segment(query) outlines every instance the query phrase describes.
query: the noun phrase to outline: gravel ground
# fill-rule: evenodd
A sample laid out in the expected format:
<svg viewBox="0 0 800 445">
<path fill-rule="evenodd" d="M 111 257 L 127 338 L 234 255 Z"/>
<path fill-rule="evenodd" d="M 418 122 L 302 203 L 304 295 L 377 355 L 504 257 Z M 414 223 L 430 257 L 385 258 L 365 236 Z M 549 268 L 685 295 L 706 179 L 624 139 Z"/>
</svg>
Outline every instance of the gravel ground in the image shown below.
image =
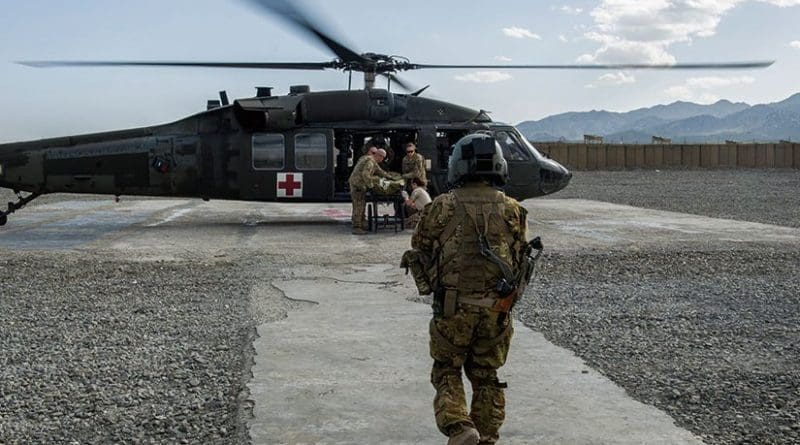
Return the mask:
<svg viewBox="0 0 800 445">
<path fill-rule="evenodd" d="M 535 286 L 517 309 L 520 319 L 556 344 L 570 349 L 621 386 L 636 399 L 657 406 L 711 444 L 800 444 L 800 266 L 800 251 L 797 246 L 751 244 L 731 250 L 668 250 L 587 252 L 571 255 L 552 253 L 544 257 Z M 584 198 L 682 212 L 800 227 L 800 171 L 759 171 L 577 172 L 573 185 L 553 198 Z"/>
<path fill-rule="evenodd" d="M 254 310 L 249 295 L 256 259 L 195 261 L 191 263 L 147 262 L 74 253 L 3 252 L 0 268 L 0 443 L 246 443 L 244 388 L 250 366 L 254 317 L 262 318 L 280 304 L 280 294 Z M 800 443 L 800 254 L 796 246 L 750 245 L 733 250 L 584 252 L 568 256 L 553 251 L 544 257 L 538 280 L 518 309 L 518 316 L 553 342 L 572 350 L 640 400 L 660 407 L 711 444 L 757 443 Z M 552 197 L 594 199 L 645 207 L 800 227 L 800 171 L 725 171 L 684 171 L 576 172 L 571 186 Z M 37 198 L 33 206 L 62 199 L 64 194 Z M 11 195 L 0 190 L 0 203 Z"/>
<path fill-rule="evenodd" d="M 241 443 L 248 439 L 240 418 L 247 405 L 240 403 L 254 330 L 248 311 L 248 291 L 243 278 L 244 268 L 230 262 L 196 262 L 190 263 L 136 262 L 72 253 L 18 253 L 6 251 L 0 261 L 0 432 L 0 443 Z"/>
<path fill-rule="evenodd" d="M 569 198 L 590 199 L 655 209 L 795 227 L 800 227 L 800 170 L 649 170 L 602 172 L 577 171 L 567 188 L 549 197 L 558 199 Z"/>
</svg>

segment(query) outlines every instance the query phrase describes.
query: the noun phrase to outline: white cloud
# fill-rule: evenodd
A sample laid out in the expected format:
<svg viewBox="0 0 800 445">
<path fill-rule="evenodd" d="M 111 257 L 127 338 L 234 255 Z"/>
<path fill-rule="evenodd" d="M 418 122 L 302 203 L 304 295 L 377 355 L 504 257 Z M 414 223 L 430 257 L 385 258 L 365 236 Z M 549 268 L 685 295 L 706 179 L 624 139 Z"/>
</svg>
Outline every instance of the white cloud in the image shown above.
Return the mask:
<svg viewBox="0 0 800 445">
<path fill-rule="evenodd" d="M 558 38 L 559 40 L 560 41 L 565 43 L 569 41 L 568 40 L 567 37 L 563 34 L 559 34 Z"/>
<path fill-rule="evenodd" d="M 502 28 L 502 31 L 506 36 L 519 39 L 528 38 L 538 40 L 542 40 L 541 36 L 527 29 L 514 26 L 510 27 Z"/>
<path fill-rule="evenodd" d="M 601 47 L 593 54 L 582 54 L 577 60 L 582 63 L 642 63 L 665 64 L 672 64 L 676 63 L 676 58 L 666 51 L 665 47 L 661 45 L 657 45 L 646 42 L 641 42 L 608 38 L 608 36 L 602 35 L 604 41 Z M 588 36 L 589 39 L 595 40 Z"/>
<path fill-rule="evenodd" d="M 750 0 L 601 0 L 600 4 L 590 12 L 595 24 L 583 34 L 586 38 L 599 43 L 599 47 L 593 53 L 583 54 L 577 60 L 586 63 L 643 63 L 668 64 L 677 62 L 675 58 L 669 51 L 670 46 L 676 43 L 683 42 L 691 44 L 693 39 L 710 37 L 716 34 L 718 25 L 726 14 L 736 7 Z M 800 6 L 800 0 L 755 0 L 782 8 Z M 800 49 L 800 41 L 791 42 L 792 46 Z"/>
<path fill-rule="evenodd" d="M 800 40 L 796 40 L 798 41 L 791 41 L 789 45 L 794 48 L 800 49 Z"/>
<path fill-rule="evenodd" d="M 670 45 L 679 42 L 689 42 L 694 38 L 713 36 L 723 15 L 744 0 L 654 0 L 650 1 L 628 0 L 604 0 L 591 13 L 595 23 L 593 30 L 584 34 L 588 39 L 596 41 L 602 45 L 592 54 L 583 54 L 580 61 L 596 63 L 675 63 L 675 57 L 667 51 Z"/>
<path fill-rule="evenodd" d="M 511 62 L 513 59 L 509 57 L 501 55 L 499 56 L 495 56 L 495 60 L 503 62 Z"/>
<path fill-rule="evenodd" d="M 607 73 L 602 75 L 598 78 L 596 82 L 589 84 L 585 85 L 586 88 L 593 88 L 605 86 L 615 86 L 627 84 L 631 84 L 637 82 L 634 76 L 628 73 L 622 71 L 614 73 Z"/>
<path fill-rule="evenodd" d="M 780 7 L 785 7 L 800 6 L 800 0 L 759 0 L 759 1 L 772 4 L 773 5 Z"/>
<path fill-rule="evenodd" d="M 665 93 L 671 97 L 681 100 L 689 100 L 701 103 L 712 103 L 719 100 L 718 96 L 708 91 L 716 89 L 734 86 L 751 84 L 755 82 L 755 78 L 750 76 L 728 77 L 709 76 L 705 77 L 696 77 L 687 79 L 683 84 L 670 87 L 665 90 Z"/>
<path fill-rule="evenodd" d="M 716 95 L 709 93 L 702 93 L 698 99 L 698 102 L 704 104 L 711 104 L 716 102 L 720 100 L 720 97 Z"/>
<path fill-rule="evenodd" d="M 559 8 L 561 11 L 571 15 L 578 15 L 583 12 L 582 8 L 573 7 L 568 5 L 564 5 Z"/>
<path fill-rule="evenodd" d="M 615 73 L 609 73 L 601 75 L 598 80 L 608 82 L 619 85 L 620 84 L 627 84 L 635 82 L 635 77 L 631 75 L 624 72 L 619 72 Z"/>
<path fill-rule="evenodd" d="M 681 100 L 691 100 L 693 95 L 691 90 L 687 86 L 683 85 L 679 85 L 677 86 L 673 86 L 666 89 L 665 92 L 670 97 Z"/>
<path fill-rule="evenodd" d="M 511 74 L 497 71 L 480 71 L 461 75 L 457 75 L 453 78 L 460 81 L 479 83 L 493 83 L 507 80 L 512 78 Z"/>
<path fill-rule="evenodd" d="M 668 95 L 677 100 L 689 101 L 702 104 L 711 104 L 720 100 L 720 97 L 714 94 L 705 92 L 706 93 L 696 93 L 685 87 L 681 86 L 675 86 L 667 89 L 666 91 Z"/>
<path fill-rule="evenodd" d="M 669 51 L 669 46 L 680 42 L 691 43 L 693 39 L 715 36 L 719 24 L 725 15 L 734 8 L 750 0 L 601 0 L 600 4 L 590 12 L 595 24 L 583 35 L 588 39 L 598 42 L 601 46 L 592 53 L 580 55 L 578 61 L 590 63 L 675 63 L 676 59 Z M 779 7 L 800 6 L 800 0 L 756 0 Z"/>
<path fill-rule="evenodd" d="M 736 85 L 751 84 L 755 82 L 754 78 L 750 76 L 730 77 L 707 76 L 708 77 L 702 77 L 690 78 L 686 80 L 686 85 L 691 88 L 704 89 L 710 89 L 726 87 Z"/>
</svg>

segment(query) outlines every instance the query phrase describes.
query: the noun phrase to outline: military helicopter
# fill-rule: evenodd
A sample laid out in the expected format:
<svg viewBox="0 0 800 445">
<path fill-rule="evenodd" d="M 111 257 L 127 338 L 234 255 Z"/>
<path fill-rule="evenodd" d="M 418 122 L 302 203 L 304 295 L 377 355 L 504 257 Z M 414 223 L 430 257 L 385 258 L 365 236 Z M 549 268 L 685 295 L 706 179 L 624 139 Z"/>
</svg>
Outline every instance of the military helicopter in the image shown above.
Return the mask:
<svg viewBox="0 0 800 445">
<path fill-rule="evenodd" d="M 447 190 L 447 164 L 452 145 L 466 134 L 481 131 L 491 133 L 500 144 L 508 163 L 510 179 L 504 191 L 519 200 L 553 193 L 566 187 L 572 175 L 565 167 L 541 154 L 513 126 L 493 121 L 486 112 L 420 96 L 427 87 L 414 91 L 395 73 L 420 69 L 725 69 L 761 68 L 773 62 L 704 63 L 664 65 L 638 64 L 586 65 L 468 65 L 418 64 L 401 57 L 372 53 L 358 53 L 337 41 L 288 0 L 250 0 L 263 11 L 280 16 L 330 49 L 337 58 L 326 62 L 280 62 L 70 61 L 18 62 L 33 67 L 93 67 L 104 66 L 195 67 L 308 70 L 340 70 L 349 73 L 349 90 L 313 92 L 307 85 L 292 86 L 287 95 L 273 95 L 270 88 L 257 88 L 255 96 L 230 102 L 225 91 L 219 92 L 219 100 L 209 100 L 205 111 L 163 125 L 0 145 L 0 186 L 14 191 L 19 199 L 0 211 L 0 225 L 6 225 L 8 216 L 43 194 L 63 192 L 120 195 L 138 195 L 262 201 L 344 202 L 350 199 L 347 179 L 367 140 L 385 147 L 389 153 L 385 168 L 399 171 L 404 143 L 415 142 L 428 163 L 430 190 L 434 196 Z M 364 89 L 352 90 L 352 72 L 364 73 Z M 387 80 L 387 89 L 375 88 L 378 75 Z M 407 91 L 403 93 L 390 92 L 393 83 Z"/>
</svg>

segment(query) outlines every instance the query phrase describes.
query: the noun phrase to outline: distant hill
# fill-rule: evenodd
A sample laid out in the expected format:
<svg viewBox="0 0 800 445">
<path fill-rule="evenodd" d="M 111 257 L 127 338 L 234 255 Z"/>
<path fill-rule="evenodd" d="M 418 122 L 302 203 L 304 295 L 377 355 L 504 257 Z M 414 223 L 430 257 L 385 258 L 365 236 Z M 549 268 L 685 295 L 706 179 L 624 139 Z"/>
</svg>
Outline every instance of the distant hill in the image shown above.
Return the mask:
<svg viewBox="0 0 800 445">
<path fill-rule="evenodd" d="M 601 135 L 609 142 L 650 143 L 652 135 L 669 138 L 676 142 L 721 142 L 725 140 L 750 141 L 775 141 L 783 139 L 800 140 L 800 92 L 782 101 L 752 106 L 741 102 L 735 103 L 725 100 L 708 105 L 679 101 L 669 104 L 637 109 L 624 113 L 592 110 L 588 112 L 571 112 L 550 116 L 538 121 L 525 121 L 516 126 L 521 132 L 532 141 L 553 141 L 557 140 L 582 141 L 584 134 Z"/>
</svg>

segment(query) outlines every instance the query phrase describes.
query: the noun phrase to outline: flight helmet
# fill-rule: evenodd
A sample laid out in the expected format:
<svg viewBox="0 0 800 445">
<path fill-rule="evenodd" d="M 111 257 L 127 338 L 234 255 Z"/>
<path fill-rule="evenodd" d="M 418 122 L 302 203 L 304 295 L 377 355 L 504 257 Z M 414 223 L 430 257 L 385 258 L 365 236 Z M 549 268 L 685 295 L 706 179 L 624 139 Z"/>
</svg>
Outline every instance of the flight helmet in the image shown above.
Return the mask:
<svg viewBox="0 0 800 445">
<path fill-rule="evenodd" d="M 492 135 L 484 133 L 474 133 L 463 137 L 453 146 L 448 165 L 448 181 L 451 186 L 456 186 L 465 182 L 485 180 L 496 186 L 504 186 L 508 179 L 508 167 L 500 146 Z"/>
</svg>

